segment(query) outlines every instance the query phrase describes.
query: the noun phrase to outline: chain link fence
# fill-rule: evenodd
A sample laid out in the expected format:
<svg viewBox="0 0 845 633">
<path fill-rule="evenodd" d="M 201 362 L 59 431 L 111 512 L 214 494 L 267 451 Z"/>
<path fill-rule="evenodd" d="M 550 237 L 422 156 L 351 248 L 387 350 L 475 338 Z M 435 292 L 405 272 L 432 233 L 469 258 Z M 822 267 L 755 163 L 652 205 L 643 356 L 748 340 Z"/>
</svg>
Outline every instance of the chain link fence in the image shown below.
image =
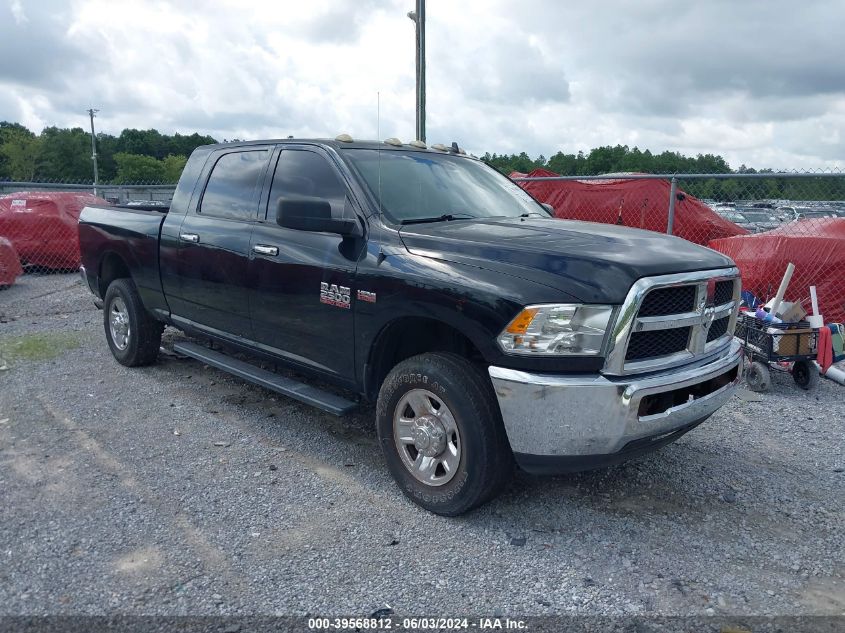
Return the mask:
<svg viewBox="0 0 845 633">
<path fill-rule="evenodd" d="M 790 172 L 739 174 L 684 174 L 666 175 L 624 174 L 589 176 L 561 176 L 542 170 L 513 178 L 540 201 L 553 205 L 556 217 L 614 224 L 672 234 L 732 256 L 741 269 L 744 287 L 764 302 L 773 295 L 789 260 L 797 266 L 786 299 L 801 302 L 809 313 L 809 285 L 817 285 L 822 313 L 826 319 L 845 322 L 845 174 L 839 172 Z M 124 204 L 168 204 L 176 186 L 146 183 L 105 185 L 53 182 L 0 182 L 0 287 L 11 284 L 21 273 L 75 270 L 79 265 L 77 222 L 80 210 L 87 204 L 108 202 Z"/>
<path fill-rule="evenodd" d="M 809 286 L 817 286 L 821 313 L 827 321 L 845 322 L 845 174 L 838 172 L 789 172 L 734 174 L 686 174 L 668 175 L 622 174 L 594 176 L 558 176 L 544 170 L 536 170 L 527 175 L 513 175 L 515 180 L 541 202 L 553 205 L 556 217 L 621 225 L 672 234 L 725 253 L 736 261 L 742 274 L 744 288 L 764 303 L 774 295 L 789 261 L 796 266 L 786 297 L 787 301 L 798 301 L 811 314 Z"/>
<path fill-rule="evenodd" d="M 124 204 L 135 201 L 141 201 L 165 204 L 169 202 L 177 185 L 152 182 L 137 182 L 117 184 L 99 184 L 58 181 L 18 182 L 0 180 L 0 196 L 24 191 L 57 192 L 82 192 L 92 194 L 116 204 Z"/>
<path fill-rule="evenodd" d="M 89 183 L 43 182 L 18 182 L 0 181 L 0 289 L 13 284 L 20 275 L 28 273 L 51 273 L 76 271 L 80 265 L 80 258 L 77 223 L 82 207 L 92 204 L 130 204 L 167 207 L 175 189 L 175 184 L 132 183 L 95 186 Z"/>
</svg>

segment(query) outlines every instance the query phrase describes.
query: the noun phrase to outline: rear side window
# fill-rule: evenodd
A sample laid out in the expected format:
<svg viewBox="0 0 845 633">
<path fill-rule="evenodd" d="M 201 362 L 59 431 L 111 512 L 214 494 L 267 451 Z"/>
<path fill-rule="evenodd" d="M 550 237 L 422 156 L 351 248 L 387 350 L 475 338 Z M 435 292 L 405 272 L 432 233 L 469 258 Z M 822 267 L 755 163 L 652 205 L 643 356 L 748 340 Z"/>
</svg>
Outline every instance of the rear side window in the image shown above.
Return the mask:
<svg viewBox="0 0 845 633">
<path fill-rule="evenodd" d="M 212 171 L 203 195 L 199 211 L 202 215 L 241 220 L 253 219 L 256 205 L 256 194 L 261 174 L 268 156 L 268 150 L 227 153 L 219 158 Z"/>
<path fill-rule="evenodd" d="M 327 160 L 317 153 L 305 150 L 283 150 L 280 155 L 275 171 L 268 202 L 268 217 L 274 217 L 279 198 L 321 198 L 330 201 L 333 217 L 344 218 L 344 208 L 347 191 L 346 187 Z"/>
</svg>

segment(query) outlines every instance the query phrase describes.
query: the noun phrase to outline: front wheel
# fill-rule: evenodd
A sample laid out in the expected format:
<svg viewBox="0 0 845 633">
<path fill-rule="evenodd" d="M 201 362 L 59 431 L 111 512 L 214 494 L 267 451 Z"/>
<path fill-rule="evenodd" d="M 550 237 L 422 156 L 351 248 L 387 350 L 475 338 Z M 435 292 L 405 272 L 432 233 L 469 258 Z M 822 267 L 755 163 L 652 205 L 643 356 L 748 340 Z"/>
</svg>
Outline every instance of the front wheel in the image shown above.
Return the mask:
<svg viewBox="0 0 845 633">
<path fill-rule="evenodd" d="M 105 335 L 114 358 L 123 365 L 131 367 L 151 364 L 156 360 L 160 346 L 163 327 L 161 323 L 152 318 L 145 309 L 137 290 L 131 279 L 117 279 L 110 284 L 105 294 L 103 308 Z"/>
<path fill-rule="evenodd" d="M 423 508 L 444 516 L 456 516 L 490 500 L 505 487 L 513 471 L 513 460 L 492 386 L 479 368 L 458 355 L 438 352 L 419 355 L 401 362 L 389 373 L 380 390 L 377 407 L 377 430 L 381 446 L 391 473 L 405 494 Z"/>
</svg>

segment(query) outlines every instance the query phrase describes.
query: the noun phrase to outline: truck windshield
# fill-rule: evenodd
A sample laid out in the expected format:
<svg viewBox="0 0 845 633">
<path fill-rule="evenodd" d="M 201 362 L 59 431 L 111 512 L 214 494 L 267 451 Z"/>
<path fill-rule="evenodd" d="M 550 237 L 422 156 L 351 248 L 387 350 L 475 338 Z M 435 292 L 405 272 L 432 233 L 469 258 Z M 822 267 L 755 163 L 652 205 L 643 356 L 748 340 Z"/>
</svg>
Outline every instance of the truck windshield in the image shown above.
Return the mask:
<svg viewBox="0 0 845 633">
<path fill-rule="evenodd" d="M 384 213 L 392 221 L 398 223 L 411 223 L 415 221 L 441 221 L 496 217 L 517 217 L 531 215 L 548 217 L 548 212 L 516 184 L 479 161 L 459 156 L 426 152 L 356 149 L 345 149 L 343 154 L 360 174 Z"/>
</svg>

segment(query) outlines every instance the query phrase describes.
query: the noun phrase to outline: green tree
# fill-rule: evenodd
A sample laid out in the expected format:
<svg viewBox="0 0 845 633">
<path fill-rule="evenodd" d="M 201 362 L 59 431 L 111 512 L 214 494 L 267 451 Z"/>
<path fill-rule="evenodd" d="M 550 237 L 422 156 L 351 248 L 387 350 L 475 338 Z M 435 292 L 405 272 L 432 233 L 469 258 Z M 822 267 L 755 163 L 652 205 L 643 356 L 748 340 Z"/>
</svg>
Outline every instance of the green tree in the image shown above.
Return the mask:
<svg viewBox="0 0 845 633">
<path fill-rule="evenodd" d="M 35 179 L 38 155 L 41 144 L 41 139 L 28 131 L 24 132 L 18 131 L 12 134 L 8 134 L 5 141 L 0 146 L 0 154 L 3 158 L 5 175 L 14 180 L 31 181 Z"/>
<path fill-rule="evenodd" d="M 164 181 L 168 183 L 177 183 L 187 161 L 187 157 L 183 155 L 176 155 L 170 154 L 163 160 L 164 172 Z"/>
<path fill-rule="evenodd" d="M 159 183 L 165 180 L 165 167 L 164 162 L 150 156 L 132 154 L 121 152 L 114 155 L 114 159 L 117 166 L 117 172 L 114 182 L 118 184 L 143 183 Z"/>
<path fill-rule="evenodd" d="M 5 121 L 0 121 L 0 147 L 2 147 L 7 141 L 20 135 L 27 135 L 34 136 L 34 134 L 21 124 Z M 4 154 L 0 153 L 0 179 L 11 177 L 10 168 L 8 164 L 8 160 Z"/>
<path fill-rule="evenodd" d="M 91 155 L 91 145 L 90 134 L 85 132 L 82 128 L 62 129 L 54 127 L 48 127 L 43 130 L 40 136 L 41 145 L 37 160 L 36 171 L 38 177 L 51 180 L 62 180 L 76 182 L 91 182 L 93 178 L 93 165 Z"/>
</svg>

